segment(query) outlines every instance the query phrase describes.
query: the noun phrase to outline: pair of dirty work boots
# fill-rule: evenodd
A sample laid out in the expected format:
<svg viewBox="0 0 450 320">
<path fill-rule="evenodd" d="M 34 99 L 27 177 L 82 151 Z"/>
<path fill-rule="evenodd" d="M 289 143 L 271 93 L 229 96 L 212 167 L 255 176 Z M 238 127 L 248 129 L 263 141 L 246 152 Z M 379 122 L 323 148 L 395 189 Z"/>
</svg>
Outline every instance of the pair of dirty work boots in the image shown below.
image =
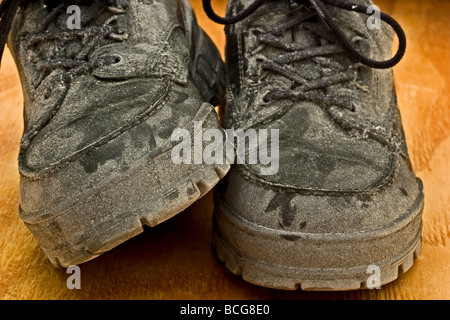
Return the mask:
<svg viewBox="0 0 450 320">
<path fill-rule="evenodd" d="M 20 217 L 35 237 L 51 264 L 60 268 L 82 263 L 98 256 L 142 232 L 144 226 L 154 227 L 184 210 L 214 187 L 213 243 L 218 257 L 233 272 L 249 282 L 266 287 L 293 290 L 346 290 L 370 287 L 371 270 L 377 271 L 379 285 L 391 282 L 411 267 L 420 250 L 424 193 L 422 183 L 414 174 L 408 154 L 394 87 L 392 67 L 400 61 L 405 51 L 406 39 L 401 26 L 389 16 L 374 9 L 370 0 L 314 0 L 229 0 L 226 17 L 217 16 L 208 0 L 203 1 L 205 12 L 213 21 L 226 25 L 226 61 L 225 65 L 217 49 L 198 24 L 188 0 L 161 0 L 29 1 L 3 0 L 1 9 L 2 49 L 6 41 L 16 61 L 24 93 L 24 133 L 20 145 Z M 224 141 L 214 141 L 214 132 L 229 132 L 222 128 L 244 133 L 244 161 L 234 162 L 217 148 L 210 154 L 225 155 L 212 161 L 193 161 L 196 147 L 180 149 L 180 143 L 201 133 L 203 140 L 194 142 L 204 151 L 213 146 L 228 146 L 238 140 L 224 133 Z M 263 161 L 247 161 L 253 151 L 272 147 L 271 158 L 276 160 L 276 170 L 269 170 Z M 81 19 L 78 29 L 68 9 L 73 4 L 79 9 Z M 400 40 L 396 55 L 391 51 L 396 34 Z M 173 161 L 176 147 L 183 162 Z M 261 133 L 256 140 L 245 132 Z"/>
</svg>

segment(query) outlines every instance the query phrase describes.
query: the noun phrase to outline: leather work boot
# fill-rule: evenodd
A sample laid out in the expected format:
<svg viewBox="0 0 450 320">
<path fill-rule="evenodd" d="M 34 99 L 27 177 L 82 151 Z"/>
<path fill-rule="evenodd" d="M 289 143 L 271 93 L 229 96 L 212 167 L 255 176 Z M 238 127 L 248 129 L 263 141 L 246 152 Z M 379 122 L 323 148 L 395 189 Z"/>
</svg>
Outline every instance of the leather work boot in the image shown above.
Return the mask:
<svg viewBox="0 0 450 320">
<path fill-rule="evenodd" d="M 214 244 L 219 259 L 225 262 L 227 268 L 248 282 L 271 288 L 294 290 L 300 286 L 303 290 L 346 290 L 378 287 L 394 280 L 411 267 L 420 250 L 424 196 L 422 183 L 414 174 L 408 154 L 394 87 L 392 67 L 401 60 L 406 48 L 406 38 L 400 25 L 392 18 L 378 11 L 370 11 L 371 1 L 314 0 L 300 1 L 229 0 L 226 18 L 215 15 L 209 0 L 204 0 L 205 12 L 215 21 L 226 25 L 227 106 L 225 112 L 225 127 L 237 129 L 276 129 L 279 133 L 278 153 L 279 170 L 270 175 L 261 175 L 262 164 L 236 164 L 219 184 L 215 191 Z M 400 40 L 397 53 L 392 57 L 394 30 Z"/>
<path fill-rule="evenodd" d="M 24 94 L 24 131 L 19 153 L 20 187 L 20 217 L 39 242 L 40 246 L 52 265 L 65 267 L 87 261 L 111 249 L 143 231 L 143 226 L 154 226 L 179 213 L 210 190 L 229 169 L 229 164 L 195 164 L 177 165 L 172 161 L 171 152 L 177 142 L 171 139 L 174 130 L 184 128 L 192 132 L 194 121 L 201 122 L 203 130 L 221 129 L 213 105 L 219 103 L 223 90 L 223 64 L 218 50 L 197 24 L 192 8 L 187 0 L 125 0 L 25 1 L 7 0 L 2 2 L 2 32 L 9 32 L 8 45 L 17 63 Z"/>
</svg>

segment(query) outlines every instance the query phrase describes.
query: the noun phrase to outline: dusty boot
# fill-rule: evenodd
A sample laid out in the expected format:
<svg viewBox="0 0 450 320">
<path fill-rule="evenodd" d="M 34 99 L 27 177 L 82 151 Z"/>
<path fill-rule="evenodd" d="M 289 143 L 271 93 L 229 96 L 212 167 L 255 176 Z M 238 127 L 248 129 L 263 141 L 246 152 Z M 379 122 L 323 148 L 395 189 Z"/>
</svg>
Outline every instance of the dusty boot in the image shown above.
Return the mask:
<svg viewBox="0 0 450 320">
<path fill-rule="evenodd" d="M 414 174 L 408 154 L 394 87 L 392 68 L 402 58 L 406 43 L 401 27 L 391 18 L 381 13 L 381 19 L 389 23 L 399 36 L 400 50 L 392 57 L 393 30 L 386 22 L 369 21 L 366 13 L 371 2 L 360 0 L 355 4 L 333 0 L 288 1 L 229 0 L 226 19 L 219 17 L 211 10 L 210 1 L 204 0 L 206 12 L 216 22 L 227 24 L 227 89 L 226 128 L 279 130 L 279 149 L 270 151 L 279 153 L 279 169 L 272 174 L 262 174 L 263 164 L 235 164 L 219 186 L 215 195 L 214 242 L 218 256 L 233 273 L 242 275 L 244 280 L 266 287 L 294 290 L 300 286 L 305 290 L 348 290 L 382 285 L 396 279 L 399 273 L 409 269 L 420 248 L 424 197 L 422 183 Z"/>
<path fill-rule="evenodd" d="M 179 213 L 210 190 L 229 169 L 228 165 L 207 164 L 177 165 L 172 161 L 171 151 L 177 142 L 171 139 L 174 129 L 183 128 L 192 131 L 194 121 L 201 121 L 204 130 L 220 128 L 215 110 L 209 102 L 218 103 L 222 95 L 223 71 L 220 55 L 212 42 L 198 26 L 189 2 L 184 0 L 139 1 L 135 0 L 57 1 L 5 1 L 1 28 L 10 34 L 8 44 L 17 64 L 23 88 L 25 104 L 24 116 L 25 128 L 19 155 L 21 182 L 20 216 L 39 242 L 40 246 L 52 265 L 65 267 L 92 259 L 143 231 L 143 225 L 154 226 Z M 77 11 L 81 13 L 77 22 Z"/>
</svg>

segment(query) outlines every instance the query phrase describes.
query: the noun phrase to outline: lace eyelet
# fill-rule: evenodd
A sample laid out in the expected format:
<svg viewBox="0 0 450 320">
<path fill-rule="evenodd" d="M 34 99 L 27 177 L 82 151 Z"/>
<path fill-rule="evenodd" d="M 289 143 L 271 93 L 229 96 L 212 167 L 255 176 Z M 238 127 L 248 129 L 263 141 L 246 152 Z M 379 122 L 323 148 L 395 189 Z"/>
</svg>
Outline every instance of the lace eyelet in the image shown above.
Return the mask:
<svg viewBox="0 0 450 320">
<path fill-rule="evenodd" d="M 262 100 L 264 104 L 267 104 L 271 102 L 271 99 L 267 96 L 269 96 L 271 92 L 267 92 L 263 97 Z"/>
<path fill-rule="evenodd" d="M 114 64 L 117 64 L 121 62 L 122 61 L 122 57 L 118 55 L 114 55 Z"/>
<path fill-rule="evenodd" d="M 354 102 L 352 101 L 350 105 L 349 111 L 353 113 L 357 113 L 360 108 L 360 106 Z"/>
<path fill-rule="evenodd" d="M 50 97 L 51 93 L 51 89 L 49 88 L 48 88 L 44 90 L 43 94 L 43 98 L 44 100 L 48 100 Z"/>
<path fill-rule="evenodd" d="M 122 56 L 118 54 L 114 53 L 110 54 L 108 54 L 101 57 L 101 58 L 110 59 L 111 62 L 108 64 L 119 64 L 122 60 Z"/>
</svg>

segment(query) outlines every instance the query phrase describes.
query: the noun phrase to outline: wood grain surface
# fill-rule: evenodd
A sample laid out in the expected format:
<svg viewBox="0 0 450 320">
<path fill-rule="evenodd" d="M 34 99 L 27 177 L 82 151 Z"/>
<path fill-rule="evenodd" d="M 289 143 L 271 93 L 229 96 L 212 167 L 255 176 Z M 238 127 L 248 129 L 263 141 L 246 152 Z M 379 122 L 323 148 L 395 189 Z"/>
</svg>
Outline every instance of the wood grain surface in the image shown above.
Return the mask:
<svg viewBox="0 0 450 320">
<path fill-rule="evenodd" d="M 81 290 L 69 290 L 66 285 L 68 275 L 65 269 L 55 269 L 46 261 L 35 240 L 18 217 L 19 179 L 17 160 L 19 141 L 22 131 L 22 109 L 23 99 L 18 75 L 11 54 L 6 49 L 0 71 L 0 299 L 450 299 L 450 208 L 450 107 L 449 103 L 450 91 L 450 1 L 427 0 L 383 0 L 377 2 L 381 9 L 396 18 L 407 32 L 408 46 L 406 56 L 394 70 L 398 96 L 410 153 L 417 174 L 424 182 L 426 193 L 422 251 L 411 270 L 380 290 L 361 290 L 346 292 L 286 292 L 262 288 L 246 283 L 226 270 L 217 260 L 211 248 L 211 219 L 213 207 L 211 193 L 174 218 L 154 228 L 147 228 L 145 232 L 90 262 L 81 265 Z M 208 20 L 201 8 L 201 0 L 191 0 L 201 24 L 223 53 L 225 39 L 222 27 Z M 222 14 L 227 1 L 215 0 L 213 6 Z"/>
</svg>

